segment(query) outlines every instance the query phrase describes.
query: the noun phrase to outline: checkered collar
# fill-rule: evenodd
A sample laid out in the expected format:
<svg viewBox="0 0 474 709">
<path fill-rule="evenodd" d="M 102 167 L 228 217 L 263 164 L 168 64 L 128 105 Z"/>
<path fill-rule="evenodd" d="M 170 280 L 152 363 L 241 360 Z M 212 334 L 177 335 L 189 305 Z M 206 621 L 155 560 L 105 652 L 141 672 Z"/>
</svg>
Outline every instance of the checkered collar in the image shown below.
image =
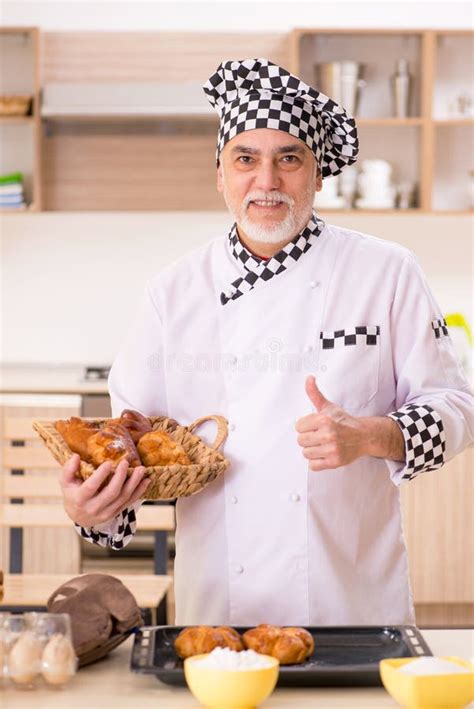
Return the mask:
<svg viewBox="0 0 474 709">
<path fill-rule="evenodd" d="M 231 300 L 235 300 L 255 288 L 259 287 L 272 278 L 282 273 L 294 264 L 309 250 L 324 227 L 324 222 L 313 212 L 310 220 L 303 230 L 290 242 L 277 253 L 269 259 L 263 259 L 253 254 L 243 245 L 238 236 L 237 225 L 233 225 L 228 236 L 228 246 L 233 257 L 244 267 L 246 274 L 232 282 L 228 290 L 221 292 L 220 299 L 223 306 Z"/>
</svg>

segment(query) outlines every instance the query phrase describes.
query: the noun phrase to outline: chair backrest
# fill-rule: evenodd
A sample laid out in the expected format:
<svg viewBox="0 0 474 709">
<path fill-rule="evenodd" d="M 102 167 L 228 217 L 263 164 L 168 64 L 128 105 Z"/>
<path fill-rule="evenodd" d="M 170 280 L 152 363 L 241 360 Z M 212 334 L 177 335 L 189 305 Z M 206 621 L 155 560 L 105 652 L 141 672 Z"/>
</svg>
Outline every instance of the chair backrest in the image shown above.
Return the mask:
<svg viewBox="0 0 474 709">
<path fill-rule="evenodd" d="M 71 528 L 72 522 L 66 513 L 63 506 L 59 504 L 14 504 L 2 503 L 0 507 L 0 526 L 11 528 L 46 527 L 51 528 Z M 138 524 L 140 529 L 146 531 L 174 531 L 175 524 L 174 508 L 170 505 L 142 506 L 138 513 Z"/>
<path fill-rule="evenodd" d="M 12 572 L 55 572 L 76 573 L 80 572 L 80 541 L 70 522 L 68 528 L 66 523 L 67 517 L 62 509 L 62 496 L 58 478 L 60 467 L 40 440 L 32 427 L 35 416 L 25 417 L 5 414 L 2 418 L 2 435 L 1 448 L 2 468 L 0 478 L 0 526 L 4 531 L 4 541 L 2 545 L 3 567 Z M 63 524 L 58 523 L 63 518 Z"/>
</svg>

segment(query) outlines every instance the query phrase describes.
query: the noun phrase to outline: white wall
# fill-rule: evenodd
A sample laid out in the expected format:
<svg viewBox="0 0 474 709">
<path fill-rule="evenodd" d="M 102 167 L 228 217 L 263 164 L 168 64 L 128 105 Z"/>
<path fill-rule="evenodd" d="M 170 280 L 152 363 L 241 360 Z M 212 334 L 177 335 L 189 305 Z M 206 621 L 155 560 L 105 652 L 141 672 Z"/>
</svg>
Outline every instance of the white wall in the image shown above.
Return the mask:
<svg viewBox="0 0 474 709">
<path fill-rule="evenodd" d="M 2 338 L 0 362 L 79 363 L 108 362 L 112 359 L 141 292 L 143 281 L 182 253 L 226 231 L 230 221 L 226 213 L 165 214 L 152 213 L 47 213 L 2 216 L 0 220 L 0 245 L 2 257 L 0 327 Z M 0 4 L 0 23 L 6 25 L 38 25 L 43 31 L 75 30 L 285 31 L 297 26 L 449 28 L 470 26 L 472 13 L 468 2 L 293 2 L 173 2 L 45 1 L 3 0 Z M 356 217 L 334 217 L 331 221 L 403 243 L 417 253 L 444 311 L 462 310 L 472 321 L 471 304 L 472 222 L 467 216 L 398 216 Z"/>
<path fill-rule="evenodd" d="M 51 213 L 3 216 L 0 222 L 2 266 L 1 276 L 3 361 L 13 363 L 106 363 L 111 361 L 141 296 L 144 282 L 153 274 L 185 252 L 227 232 L 231 220 L 226 213 Z M 472 219 L 468 216 L 401 215 L 396 218 L 387 216 L 338 215 L 326 220 L 401 243 L 415 252 L 428 276 L 432 288 L 444 312 L 462 311 L 472 324 Z"/>
<path fill-rule="evenodd" d="M 30 2 L 25 0 L 4 0 L 0 5 L 0 20 L 2 24 L 39 26 L 44 30 L 127 30 L 234 31 L 287 31 L 292 27 L 327 27 L 454 28 L 472 26 L 472 5 L 468 2 L 424 1 L 402 2 L 389 2 L 382 0 L 367 2 L 333 0 L 329 2 L 283 2 L 276 0 L 269 0 L 257 2 L 221 0 L 216 2 L 182 1 L 177 0 L 173 2 L 141 1 L 117 2 L 113 0 L 71 0 Z"/>
</svg>

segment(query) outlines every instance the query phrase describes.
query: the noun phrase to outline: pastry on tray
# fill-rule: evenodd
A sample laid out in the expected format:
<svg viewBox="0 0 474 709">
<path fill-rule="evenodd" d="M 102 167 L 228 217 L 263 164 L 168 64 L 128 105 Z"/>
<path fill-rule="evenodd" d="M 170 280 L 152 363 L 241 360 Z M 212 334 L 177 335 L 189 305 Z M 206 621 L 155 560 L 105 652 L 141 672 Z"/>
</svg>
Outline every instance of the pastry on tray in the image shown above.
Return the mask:
<svg viewBox="0 0 474 709">
<path fill-rule="evenodd" d="M 224 648 L 226 647 L 235 651 L 242 651 L 244 648 L 241 637 L 237 631 L 230 627 L 226 626 L 213 627 L 207 626 L 197 626 L 184 628 L 176 638 L 174 643 L 175 649 L 179 657 L 183 659 L 191 656 L 210 652 L 218 647 Z"/>
<path fill-rule="evenodd" d="M 262 624 L 245 632 L 242 637 L 244 643 L 246 648 L 251 649 L 259 653 L 269 655 L 278 659 L 281 664 L 299 664 L 304 662 L 314 651 L 314 641 L 312 635 L 305 629 L 298 627 L 282 627 L 265 624 Z"/>
<path fill-rule="evenodd" d="M 194 626 L 183 629 L 176 638 L 174 645 L 178 656 L 183 659 L 197 654 L 208 653 L 217 647 L 228 647 L 232 650 L 237 651 L 251 649 L 258 653 L 275 657 L 282 665 L 303 663 L 314 653 L 314 641 L 312 635 L 302 627 L 282 627 L 266 624 L 261 624 L 244 632 L 241 637 L 235 629 L 225 626 L 214 627 L 210 626 Z"/>
</svg>

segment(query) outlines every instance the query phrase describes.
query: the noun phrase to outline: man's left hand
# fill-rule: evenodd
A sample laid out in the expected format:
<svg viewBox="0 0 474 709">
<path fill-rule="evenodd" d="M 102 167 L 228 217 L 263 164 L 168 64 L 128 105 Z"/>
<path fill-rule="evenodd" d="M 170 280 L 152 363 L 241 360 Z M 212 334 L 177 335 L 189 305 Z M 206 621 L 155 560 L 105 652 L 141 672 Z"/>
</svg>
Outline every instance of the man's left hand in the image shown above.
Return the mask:
<svg viewBox="0 0 474 709">
<path fill-rule="evenodd" d="M 309 470 L 316 471 L 335 468 L 349 464 L 359 457 L 368 454 L 367 442 L 367 432 L 363 419 L 351 416 L 338 406 L 325 398 L 318 388 L 314 377 L 310 376 L 306 380 L 305 386 L 307 395 L 315 407 L 317 412 L 304 416 L 298 420 L 295 428 L 298 433 L 297 442 L 302 447 L 304 457 L 309 460 Z"/>
</svg>

